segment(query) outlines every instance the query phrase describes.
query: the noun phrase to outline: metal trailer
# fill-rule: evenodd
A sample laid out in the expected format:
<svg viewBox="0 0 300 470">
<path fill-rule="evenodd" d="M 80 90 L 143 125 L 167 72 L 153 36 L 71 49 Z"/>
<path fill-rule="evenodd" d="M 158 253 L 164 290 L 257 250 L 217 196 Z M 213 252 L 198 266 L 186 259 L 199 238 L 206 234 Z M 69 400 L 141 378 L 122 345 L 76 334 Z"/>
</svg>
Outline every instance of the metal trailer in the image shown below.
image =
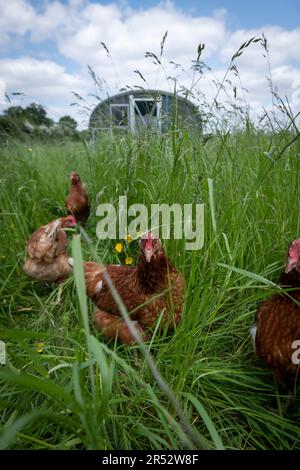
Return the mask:
<svg viewBox="0 0 300 470">
<path fill-rule="evenodd" d="M 176 128 L 186 128 L 201 129 L 201 119 L 198 107 L 185 98 L 171 93 L 159 90 L 131 90 L 107 98 L 96 106 L 91 115 L 89 124 L 89 128 L 93 135 L 101 131 L 108 131 L 113 132 L 114 130 L 125 131 L 129 131 L 133 134 L 138 134 L 145 130 L 157 132 L 159 134 L 167 132 L 173 125 L 176 118 Z"/>
</svg>

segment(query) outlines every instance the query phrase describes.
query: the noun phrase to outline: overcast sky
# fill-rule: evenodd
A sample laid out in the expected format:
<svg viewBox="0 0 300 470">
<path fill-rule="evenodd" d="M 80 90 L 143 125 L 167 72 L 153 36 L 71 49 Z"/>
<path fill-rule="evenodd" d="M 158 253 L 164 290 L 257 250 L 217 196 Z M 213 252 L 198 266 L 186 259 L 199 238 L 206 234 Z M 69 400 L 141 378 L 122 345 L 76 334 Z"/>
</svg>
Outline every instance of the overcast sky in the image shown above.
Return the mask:
<svg viewBox="0 0 300 470">
<path fill-rule="evenodd" d="M 107 1 L 75 0 L 61 1 L 0 0 L 0 111 L 7 106 L 3 98 L 3 93 L 23 92 L 25 96 L 13 98 L 13 103 L 25 105 L 33 101 L 40 103 L 47 107 L 49 116 L 56 120 L 64 114 L 70 114 L 84 125 L 84 119 L 70 104 L 75 101 L 72 91 L 86 98 L 89 104 L 95 103 L 94 94 L 96 90 L 87 68 L 89 64 L 100 78 L 104 78 L 107 84 L 103 86 L 102 95 L 113 94 L 126 85 L 171 90 L 173 85 L 166 77 L 177 77 L 178 82 L 189 88 L 193 82 L 192 62 L 197 56 L 198 43 L 206 43 L 201 59 L 214 71 L 199 80 L 198 87 L 211 100 L 214 94 L 213 78 L 221 79 L 234 53 L 244 41 L 263 32 L 269 41 L 272 78 L 278 92 L 283 98 L 287 96 L 295 110 L 300 109 L 300 2 L 295 0 L 275 1 L 254 0 L 250 2 L 230 0 L 157 2 L 152 0 L 138 1 L 134 0 L 113 2 Z M 247 100 L 256 111 L 270 105 L 271 99 L 267 80 L 268 64 L 263 54 L 264 50 L 259 44 L 253 44 L 236 61 Z M 163 68 L 158 69 L 151 59 L 145 57 L 145 52 L 150 51 L 159 55 L 161 38 L 168 31 L 163 57 Z M 238 96 L 243 97 L 238 79 L 231 73 L 229 77 L 237 87 Z M 110 52 L 110 58 L 100 43 L 106 44 Z M 139 70 L 147 81 L 142 80 L 134 70 Z M 176 68 L 170 61 L 182 65 Z M 221 92 L 220 99 L 227 99 Z"/>
</svg>

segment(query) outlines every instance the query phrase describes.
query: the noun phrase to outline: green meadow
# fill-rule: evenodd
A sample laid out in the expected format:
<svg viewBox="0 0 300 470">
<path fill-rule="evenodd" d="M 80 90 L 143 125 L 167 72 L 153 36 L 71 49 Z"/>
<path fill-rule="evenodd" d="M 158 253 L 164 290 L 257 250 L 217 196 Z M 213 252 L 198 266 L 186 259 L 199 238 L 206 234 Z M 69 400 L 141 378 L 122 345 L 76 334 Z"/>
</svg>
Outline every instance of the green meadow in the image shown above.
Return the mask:
<svg viewBox="0 0 300 470">
<path fill-rule="evenodd" d="M 291 128 L 277 132 L 263 132 L 249 125 L 243 130 L 204 136 L 184 131 L 170 131 L 169 135 L 134 137 L 103 134 L 95 143 L 63 141 L 44 143 L 9 140 L 0 147 L 1 182 L 0 193 L 0 339 L 6 343 L 7 361 L 0 368 L 0 447 L 12 449 L 179 449 L 183 448 L 234 449 L 300 449 L 300 398 L 287 416 L 283 411 L 285 397 L 270 373 L 255 355 L 249 333 L 259 303 L 274 292 L 273 284 L 283 268 L 288 244 L 300 234 L 299 220 L 300 146 L 297 132 Z M 66 213 L 64 202 L 69 190 L 69 173 L 76 170 L 86 183 L 91 203 L 91 214 L 85 229 L 92 242 L 92 250 L 85 240 L 69 232 L 69 249 L 77 261 L 97 259 L 104 263 L 124 263 L 125 256 L 131 256 L 137 263 L 138 243 L 121 240 L 99 240 L 96 235 L 96 209 L 99 203 L 110 203 L 117 207 L 119 196 L 126 195 L 130 204 L 143 203 L 150 209 L 151 203 L 204 203 L 204 247 L 200 250 L 186 251 L 185 240 L 165 240 L 164 245 L 168 255 L 184 275 L 186 288 L 183 318 L 175 332 L 158 335 L 155 329 L 151 340 L 145 345 L 128 346 L 105 341 L 92 322 L 92 303 L 85 297 L 80 269 L 60 286 L 52 287 L 31 281 L 22 271 L 27 238 L 38 227 Z M 149 366 L 149 352 L 168 388 L 168 393 L 161 387 Z M 117 241 L 124 245 L 120 255 L 115 249 Z M 183 424 L 182 413 L 189 425 Z M 170 391 L 177 402 L 170 400 Z"/>
</svg>

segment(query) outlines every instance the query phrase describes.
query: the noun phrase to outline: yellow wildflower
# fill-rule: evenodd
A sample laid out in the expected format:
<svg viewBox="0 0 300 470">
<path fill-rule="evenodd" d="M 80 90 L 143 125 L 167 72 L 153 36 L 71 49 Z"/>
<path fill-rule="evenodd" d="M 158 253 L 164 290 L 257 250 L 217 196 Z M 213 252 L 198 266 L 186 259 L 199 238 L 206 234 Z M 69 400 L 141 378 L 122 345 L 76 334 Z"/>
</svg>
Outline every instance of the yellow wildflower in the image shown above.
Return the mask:
<svg viewBox="0 0 300 470">
<path fill-rule="evenodd" d="M 121 253 L 123 249 L 123 247 L 122 243 L 116 243 L 115 248 L 115 250 L 119 253 Z"/>
<path fill-rule="evenodd" d="M 129 234 L 128 233 L 126 240 L 127 238 L 127 242 L 130 243 L 131 243 L 133 239 L 131 235 Z"/>
<path fill-rule="evenodd" d="M 40 342 L 36 344 L 36 350 L 39 354 L 43 352 L 44 350 L 44 343 L 42 342 Z"/>
<path fill-rule="evenodd" d="M 125 259 L 125 264 L 128 265 L 132 265 L 133 263 L 133 258 L 129 256 L 128 255 Z"/>
</svg>

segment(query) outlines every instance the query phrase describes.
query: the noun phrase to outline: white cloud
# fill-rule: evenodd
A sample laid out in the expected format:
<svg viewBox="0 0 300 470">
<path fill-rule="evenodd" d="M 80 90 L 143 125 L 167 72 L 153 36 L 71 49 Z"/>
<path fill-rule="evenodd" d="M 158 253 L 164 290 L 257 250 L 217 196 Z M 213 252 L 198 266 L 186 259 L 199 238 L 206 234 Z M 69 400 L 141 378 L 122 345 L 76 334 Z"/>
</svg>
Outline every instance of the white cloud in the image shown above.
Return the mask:
<svg viewBox="0 0 300 470">
<path fill-rule="evenodd" d="M 77 1 L 69 1 L 68 5 L 57 1 L 53 1 L 47 4 L 45 10 L 42 14 L 36 15 L 35 24 L 31 31 L 31 37 L 34 42 L 38 42 L 50 39 L 57 41 L 59 37 L 65 37 L 68 35 L 74 34 L 84 24 L 81 11 L 85 9 L 87 3 L 83 0 Z"/>
<path fill-rule="evenodd" d="M 102 67 L 103 74 L 110 78 L 112 67 L 100 45 L 101 40 L 106 43 L 117 66 L 124 71 L 124 62 L 133 64 L 132 70 L 143 67 L 145 63 L 144 56 L 146 51 L 159 53 L 161 39 L 167 30 L 168 35 L 165 45 L 165 56 L 170 60 L 181 60 L 184 66 L 190 65 L 192 59 L 196 57 L 198 42 L 206 42 L 204 57 L 208 58 L 217 51 L 224 39 L 225 33 L 224 17 L 193 17 L 178 10 L 170 3 L 164 3 L 155 7 L 144 10 L 133 10 L 124 15 L 118 7 L 113 4 L 104 6 L 97 4 L 87 6 L 82 13 L 83 23 L 82 27 L 73 34 L 62 35 L 58 41 L 58 48 L 63 55 L 76 61 L 80 64 L 89 63 L 99 71 Z M 127 75 L 129 71 L 125 66 L 125 72 Z"/>
<path fill-rule="evenodd" d="M 44 41 L 51 41 L 55 54 L 59 54 L 61 63 L 66 59 L 73 62 L 76 73 L 70 72 L 66 66 L 58 65 L 50 54 L 48 60 L 41 60 L 28 56 L 23 56 L 17 59 L 0 59 L 0 81 L 5 84 L 7 91 L 22 91 L 43 103 L 47 103 L 57 110 L 67 109 L 67 105 L 72 101 L 71 90 L 86 95 L 93 90 L 93 85 L 86 72 L 86 67 L 89 63 L 98 75 L 106 80 L 110 88 L 110 93 L 116 92 L 120 86 L 135 84 L 166 89 L 171 85 L 167 83 L 166 76 L 173 75 L 179 76 L 179 81 L 189 89 L 194 75 L 190 69 L 191 61 L 196 58 L 198 43 L 206 43 L 201 59 L 215 69 L 214 74 L 207 72 L 207 78 L 199 80 L 198 91 L 204 92 L 211 101 L 215 94 L 214 78 L 221 80 L 232 55 L 236 52 L 242 43 L 253 36 L 260 36 L 263 30 L 269 42 L 273 81 L 282 96 L 286 95 L 299 101 L 300 73 L 299 59 L 300 55 L 300 28 L 289 31 L 275 25 L 257 29 L 230 31 L 226 24 L 226 11 L 221 8 L 208 17 L 197 16 L 177 8 L 169 1 L 160 3 L 153 7 L 133 9 L 126 5 L 93 3 L 89 0 L 52 1 L 46 2 L 44 8 L 35 9 L 27 0 L 0 0 L 1 11 L 0 24 L 0 44 L 7 50 L 16 37 L 34 45 L 34 51 L 40 49 L 44 56 L 49 53 Z M 268 67 L 261 44 L 252 44 L 236 62 L 238 66 L 243 86 L 248 89 L 247 98 L 253 106 L 267 106 L 271 99 L 267 83 Z M 163 56 L 164 69 L 158 70 L 151 60 L 144 57 L 146 51 L 160 53 L 160 42 L 167 29 L 168 33 Z M 109 59 L 101 44 L 102 40 L 109 48 L 113 60 Z M 186 72 L 175 69 L 170 60 L 183 65 Z M 137 68 L 147 80 L 147 85 L 134 72 Z M 239 89 L 239 81 L 231 72 L 229 77 Z M 228 98 L 221 91 L 219 98 L 224 101 Z M 229 96 L 234 94 L 227 83 Z M 242 96 L 240 89 L 237 96 Z"/>
<path fill-rule="evenodd" d="M 267 39 L 270 50 L 270 60 L 272 66 L 277 66 L 291 60 L 300 61 L 300 28 L 288 31 L 278 26 L 267 26 L 261 29 L 239 30 L 229 34 L 225 43 L 220 52 L 220 57 L 225 63 L 229 62 L 232 56 L 239 48 L 243 43 L 252 37 L 261 37 L 263 32 Z M 244 67 L 260 69 L 265 67 L 266 61 L 263 55 L 265 52 L 261 45 L 259 44 L 252 44 L 246 49 L 244 54 L 238 59 L 238 63 Z"/>
<path fill-rule="evenodd" d="M 0 105 L 4 105 L 6 101 L 5 99 L 5 95 L 6 89 L 5 84 L 3 80 L 0 80 Z"/>
<path fill-rule="evenodd" d="M 24 57 L 17 59 L 4 59 L 0 60 L 1 78 L 5 81 L 7 89 L 22 92 L 36 96 L 45 96 L 49 98 L 55 98 L 59 99 L 65 96 L 66 89 L 77 91 L 82 89 L 84 81 L 80 76 L 68 74 L 63 67 L 53 62 L 46 60 L 41 61 L 28 57 Z"/>
<path fill-rule="evenodd" d="M 10 38 L 13 33 L 17 35 L 23 35 L 33 27 L 34 20 L 36 16 L 35 10 L 27 1 L 23 0 L 9 0 L 11 1 L 0 0 L 1 13 L 0 18 L 0 46 L 5 48 L 9 44 Z"/>
<path fill-rule="evenodd" d="M 10 93 L 14 92 L 23 93 L 25 96 L 14 98 L 15 104 L 24 103 L 35 101 L 49 108 L 51 113 L 51 108 L 64 109 L 63 114 L 75 114 L 75 109 L 70 108 L 70 103 L 75 100 L 71 92 L 74 91 L 81 95 L 88 93 L 88 84 L 85 78 L 77 74 L 76 75 L 67 73 L 63 67 L 51 61 L 45 60 L 37 60 L 30 57 L 22 57 L 18 59 L 0 59 L 1 82 Z M 54 114 L 51 117 L 55 119 L 61 117 Z"/>
</svg>

